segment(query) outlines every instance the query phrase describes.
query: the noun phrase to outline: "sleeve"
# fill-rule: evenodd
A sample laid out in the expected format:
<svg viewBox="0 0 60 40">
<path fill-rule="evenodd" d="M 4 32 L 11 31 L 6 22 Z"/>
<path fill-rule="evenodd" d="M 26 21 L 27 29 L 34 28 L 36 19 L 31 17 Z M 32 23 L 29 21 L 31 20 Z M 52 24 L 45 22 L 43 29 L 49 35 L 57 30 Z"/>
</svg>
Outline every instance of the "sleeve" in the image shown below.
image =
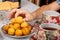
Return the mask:
<svg viewBox="0 0 60 40">
<path fill-rule="evenodd" d="M 21 9 L 25 9 L 29 11 L 31 13 L 38 9 L 40 7 L 26 0 L 25 1 L 21 0 Z"/>
</svg>

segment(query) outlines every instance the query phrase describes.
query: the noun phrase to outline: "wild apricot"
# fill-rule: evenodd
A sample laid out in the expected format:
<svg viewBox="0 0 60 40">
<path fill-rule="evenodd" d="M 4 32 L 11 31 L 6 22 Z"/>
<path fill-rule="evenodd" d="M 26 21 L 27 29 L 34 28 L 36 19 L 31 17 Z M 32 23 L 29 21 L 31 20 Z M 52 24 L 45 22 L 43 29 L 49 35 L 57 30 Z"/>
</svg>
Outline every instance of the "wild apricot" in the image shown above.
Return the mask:
<svg viewBox="0 0 60 40">
<path fill-rule="evenodd" d="M 27 29 L 29 28 L 23 28 L 22 31 L 24 35 L 27 35 L 31 32 Z"/>
<path fill-rule="evenodd" d="M 16 36 L 22 36 L 22 30 L 17 29 L 15 33 Z"/>
<path fill-rule="evenodd" d="M 15 30 L 20 28 L 20 24 L 16 23 L 15 23 L 13 27 Z"/>
<path fill-rule="evenodd" d="M 10 35 L 14 35 L 15 30 L 13 28 L 9 28 L 8 31 L 9 36 Z"/>
<path fill-rule="evenodd" d="M 23 22 L 21 25 L 21 27 L 27 27 L 28 25 L 28 23 L 27 22 Z"/>
<path fill-rule="evenodd" d="M 16 22 L 18 23 L 22 23 L 23 22 L 23 18 L 20 16 L 16 18 Z"/>
<path fill-rule="evenodd" d="M 17 22 L 16 21 L 15 18 L 11 19 L 12 24 L 13 23 Z"/>
<path fill-rule="evenodd" d="M 9 27 L 9 25 L 4 25 L 3 29 L 4 31 L 8 31 Z"/>
</svg>

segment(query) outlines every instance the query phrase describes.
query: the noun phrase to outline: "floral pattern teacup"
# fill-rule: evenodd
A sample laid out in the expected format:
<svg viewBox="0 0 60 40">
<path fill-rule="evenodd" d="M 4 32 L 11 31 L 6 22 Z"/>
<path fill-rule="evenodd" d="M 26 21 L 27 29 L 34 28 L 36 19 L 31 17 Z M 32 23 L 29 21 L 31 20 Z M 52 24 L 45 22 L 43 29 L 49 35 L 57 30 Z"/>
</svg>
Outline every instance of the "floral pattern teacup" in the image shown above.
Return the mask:
<svg viewBox="0 0 60 40">
<path fill-rule="evenodd" d="M 42 23 L 40 27 L 43 28 L 44 31 L 46 36 L 46 40 L 60 40 L 59 37 L 60 39 L 60 31 L 59 33 L 60 29 L 60 26 L 56 24 L 52 23 L 43 23 L 43 25 Z"/>
<path fill-rule="evenodd" d="M 45 23 L 52 23 L 59 24 L 60 26 L 60 14 L 58 12 L 54 11 L 47 11 L 43 12 L 42 22 Z"/>
</svg>

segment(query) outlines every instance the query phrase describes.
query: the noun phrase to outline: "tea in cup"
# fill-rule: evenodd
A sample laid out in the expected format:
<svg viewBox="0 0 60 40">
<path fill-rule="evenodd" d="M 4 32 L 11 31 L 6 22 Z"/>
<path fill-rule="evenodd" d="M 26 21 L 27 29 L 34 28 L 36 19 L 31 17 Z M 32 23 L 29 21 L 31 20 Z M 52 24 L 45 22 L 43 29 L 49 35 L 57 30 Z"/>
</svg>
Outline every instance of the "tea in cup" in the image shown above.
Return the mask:
<svg viewBox="0 0 60 40">
<path fill-rule="evenodd" d="M 59 25 L 51 23 L 44 23 L 40 25 L 40 28 L 41 26 L 44 31 L 46 36 L 46 40 L 58 40 L 60 35 L 59 36 L 60 26 Z"/>
</svg>

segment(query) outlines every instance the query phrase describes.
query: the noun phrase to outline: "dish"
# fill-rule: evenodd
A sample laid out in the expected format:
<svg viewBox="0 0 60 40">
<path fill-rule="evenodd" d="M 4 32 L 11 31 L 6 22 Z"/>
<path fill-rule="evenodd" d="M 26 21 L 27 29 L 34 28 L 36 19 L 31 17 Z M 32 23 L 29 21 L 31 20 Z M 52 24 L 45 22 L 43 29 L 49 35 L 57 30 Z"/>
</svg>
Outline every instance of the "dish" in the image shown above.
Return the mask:
<svg viewBox="0 0 60 40">
<path fill-rule="evenodd" d="M 32 26 L 28 23 L 22 20 L 24 19 L 21 17 L 16 17 L 18 18 L 13 18 L 10 23 L 6 25 L 7 24 L 3 25 L 3 27 L 1 29 L 1 34 L 7 36 L 7 37 L 18 38 L 25 38 L 30 37 L 37 32 L 37 28 Z M 17 19 L 17 20 L 16 21 L 16 19 Z M 15 20 L 15 21 L 14 22 L 14 20 Z M 19 22 L 19 20 L 20 20 L 20 21 Z M 12 27 L 12 25 L 13 25 L 13 26 Z M 19 28 L 20 27 L 22 28 Z"/>
</svg>

